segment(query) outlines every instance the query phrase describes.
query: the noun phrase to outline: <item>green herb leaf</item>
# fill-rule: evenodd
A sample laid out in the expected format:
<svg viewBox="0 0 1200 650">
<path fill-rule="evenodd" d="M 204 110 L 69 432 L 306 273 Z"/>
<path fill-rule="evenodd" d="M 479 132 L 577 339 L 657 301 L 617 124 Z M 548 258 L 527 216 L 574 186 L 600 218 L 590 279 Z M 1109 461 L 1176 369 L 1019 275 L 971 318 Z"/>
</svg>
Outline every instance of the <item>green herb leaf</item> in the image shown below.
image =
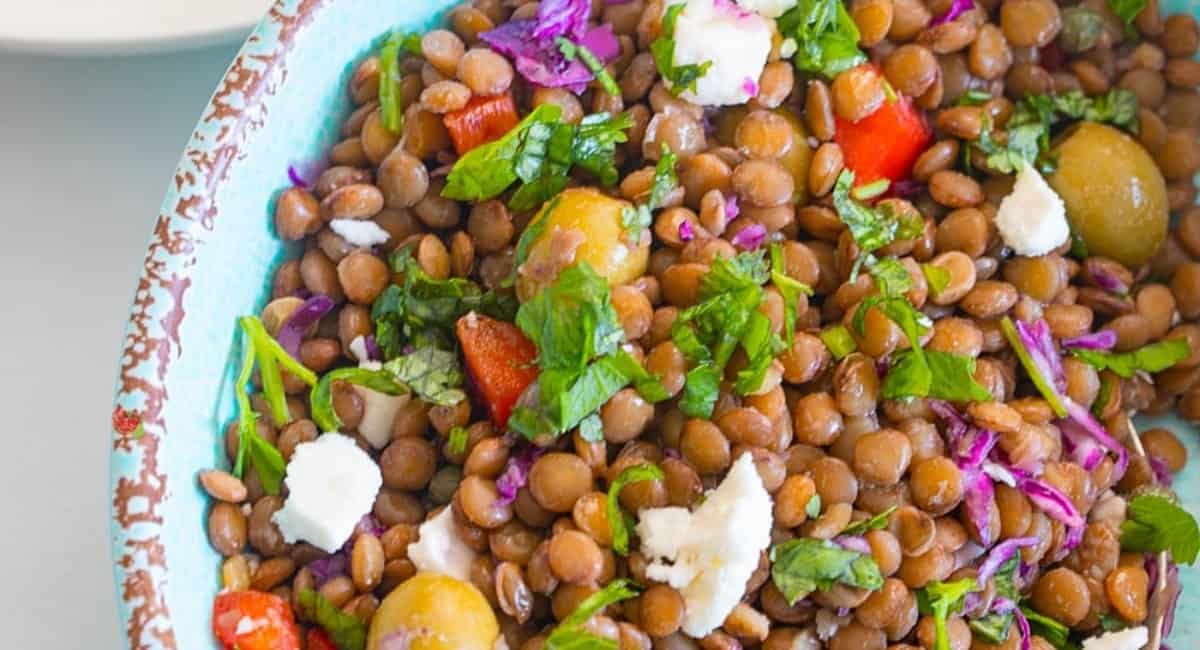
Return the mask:
<svg viewBox="0 0 1200 650">
<path fill-rule="evenodd" d="M 984 104 L 992 99 L 992 95 L 987 91 L 976 89 L 969 89 L 959 96 L 955 103 L 958 106 L 976 106 Z"/>
<path fill-rule="evenodd" d="M 1070 354 L 1093 366 L 1099 371 L 1110 370 L 1122 378 L 1131 378 L 1136 371 L 1159 372 L 1171 367 L 1191 354 L 1190 347 L 1185 339 L 1173 339 L 1150 344 L 1129 352 L 1119 353 L 1079 348 L 1070 348 Z"/>
<path fill-rule="evenodd" d="M 899 399 L 911 397 L 926 397 L 951 401 L 992 401 L 992 394 L 974 379 L 975 360 L 968 356 L 927 349 L 921 356 L 910 350 L 897 352 L 893 364 L 884 380 L 882 390 L 884 398 Z"/>
<path fill-rule="evenodd" d="M 678 179 L 676 173 L 676 166 L 678 162 L 678 157 L 664 141 L 661 148 L 661 156 L 655 167 L 655 173 L 651 191 L 648 202 L 648 206 L 652 210 L 662 207 L 669 194 L 678 186 Z"/>
<path fill-rule="evenodd" d="M 287 404 L 287 396 L 284 390 L 280 369 L 286 370 L 310 386 L 314 385 L 317 380 L 315 373 L 291 357 L 267 331 L 261 320 L 255 316 L 243 316 L 238 320 L 245 337 L 253 340 L 256 359 L 258 363 L 263 387 L 263 395 L 271 409 L 273 418 L 277 426 L 282 426 L 292 421 Z"/>
<path fill-rule="evenodd" d="M 582 439 L 588 442 L 600 442 L 604 441 L 603 428 L 602 420 L 597 413 L 593 413 L 582 420 L 579 425 L 579 432 Z"/>
<path fill-rule="evenodd" d="M 423 56 L 422 41 L 423 39 L 421 34 L 415 32 L 411 32 L 404 35 L 401 39 L 401 45 L 405 51 L 414 56 Z"/>
<path fill-rule="evenodd" d="M 1097 616 L 1101 624 L 1101 628 L 1106 632 L 1110 632 L 1119 631 L 1125 629 L 1130 626 L 1119 616 L 1109 615 L 1098 611 Z"/>
<path fill-rule="evenodd" d="M 861 201 L 867 201 L 877 198 L 887 192 L 890 186 L 890 180 L 886 178 L 882 178 L 872 182 L 856 187 L 851 190 L 851 196 L 854 200 Z"/>
<path fill-rule="evenodd" d="M 1127 518 L 1121 528 L 1121 550 L 1144 552 L 1170 551 L 1176 562 L 1193 564 L 1200 550 L 1200 530 L 1195 519 L 1178 505 L 1161 496 L 1144 494 L 1129 501 Z"/>
<path fill-rule="evenodd" d="M 595 635 L 582 628 L 595 614 L 608 606 L 638 596 L 638 586 L 629 579 L 621 578 L 611 582 L 602 589 L 582 601 L 570 615 L 551 632 L 544 645 L 545 650 L 616 650 L 618 646 L 616 641 Z"/>
<path fill-rule="evenodd" d="M 895 241 L 917 237 L 924 230 L 924 222 L 917 211 L 898 216 L 894 211 L 891 203 L 885 202 L 874 208 L 862 204 L 853 197 L 855 173 L 847 169 L 840 174 L 833 189 L 833 199 L 834 207 L 841 221 L 847 225 L 853 239 L 860 249 L 860 255 L 851 271 L 851 278 L 855 279 L 861 265 L 875 263 L 873 252 Z"/>
<path fill-rule="evenodd" d="M 564 57 L 567 61 L 581 60 L 584 64 L 593 74 L 602 87 L 610 96 L 617 97 L 623 96 L 619 86 L 596 55 L 581 43 L 575 43 L 563 37 L 557 37 L 555 41 Z"/>
<path fill-rule="evenodd" d="M 379 59 L 379 95 L 381 124 L 392 134 L 399 134 L 403 124 L 403 106 L 401 106 L 401 78 L 399 60 L 400 54 L 404 46 L 406 35 L 399 32 L 393 32 L 380 50 Z"/>
<path fill-rule="evenodd" d="M 771 281 L 779 292 L 783 300 L 785 312 L 785 340 L 786 346 L 789 350 L 793 343 L 800 296 L 804 295 L 809 296 L 813 295 L 813 290 L 805 284 L 787 275 L 783 247 L 778 243 L 773 243 L 770 248 L 771 270 Z"/>
<path fill-rule="evenodd" d="M 929 287 L 930 295 L 936 297 L 947 287 L 951 279 L 951 275 L 948 269 L 931 264 L 922 264 L 921 267 L 923 274 Z"/>
<path fill-rule="evenodd" d="M 561 203 L 561 195 L 552 200 L 524 229 L 515 248 L 513 269 L 510 275 L 503 281 L 501 286 L 505 288 L 512 287 L 515 282 L 517 272 L 527 259 L 531 246 L 542 237 L 550 221 L 551 216 Z"/>
<path fill-rule="evenodd" d="M 1066 626 L 1051 618 L 1043 615 L 1026 605 L 1021 605 L 1021 610 L 1029 622 L 1032 633 L 1043 638 L 1058 650 L 1079 650 L 1079 645 L 1069 639 L 1070 629 Z"/>
<path fill-rule="evenodd" d="M 465 427 L 459 426 L 453 426 L 449 433 L 447 447 L 450 453 L 457 454 L 461 454 L 465 453 L 468 440 L 468 431 Z"/>
<path fill-rule="evenodd" d="M 606 513 L 612 535 L 612 547 L 614 551 L 623 556 L 628 555 L 629 549 L 629 527 L 625 515 L 621 509 L 618 498 L 621 491 L 626 485 L 643 481 L 654 480 L 664 481 L 665 476 L 662 470 L 657 466 L 651 463 L 643 463 L 625 468 L 609 486 L 607 498 Z"/>
<path fill-rule="evenodd" d="M 814 493 L 812 497 L 809 500 L 805 507 L 805 512 L 808 518 L 814 520 L 820 517 L 821 511 L 821 500 L 819 494 Z"/>
<path fill-rule="evenodd" d="M 748 326 L 740 342 L 747 355 L 749 362 L 746 368 L 738 372 L 734 386 L 735 392 L 742 395 L 754 394 L 761 388 L 775 357 L 784 351 L 785 345 L 781 339 L 771 331 L 771 320 L 761 312 L 756 311 L 751 314 Z"/>
<path fill-rule="evenodd" d="M 243 359 L 242 366 L 235 383 L 235 396 L 238 406 L 238 449 L 233 470 L 234 476 L 243 477 L 250 436 L 256 436 L 256 423 L 258 415 L 253 409 L 252 404 L 246 388 L 252 377 L 255 357 L 254 342 L 249 336 L 243 338 Z"/>
<path fill-rule="evenodd" d="M 1016 614 L 1012 612 L 1006 614 L 990 613 L 970 621 L 969 624 L 975 634 L 984 638 L 991 644 L 1000 645 L 1005 643 L 1010 635 L 1011 626 Z M 1020 561 L 1019 555 L 1014 555 L 1002 565 L 996 572 L 993 579 L 996 597 L 1004 597 L 1015 603 L 1019 602 L 1021 594 L 1016 582 Z"/>
<path fill-rule="evenodd" d="M 546 127 L 560 123 L 562 112 L 560 107 L 548 102 L 537 107 L 507 134 L 492 142 L 476 147 L 458 159 L 447 178 L 447 183 L 442 192 L 443 197 L 464 201 L 481 201 L 493 198 L 503 192 L 519 178 L 516 167 L 516 158 L 525 143 L 526 138 L 535 125 L 544 125 L 540 133 L 544 133 Z"/>
<path fill-rule="evenodd" d="M 537 364 L 544 369 L 563 369 L 581 372 L 592 358 L 614 352 L 624 336 L 617 314 L 611 303 L 609 284 L 586 263 L 580 263 L 562 271 L 556 281 L 518 309 L 515 323 L 539 349 Z"/>
<path fill-rule="evenodd" d="M 676 42 L 674 38 L 676 25 L 679 15 L 685 8 L 686 4 L 678 3 L 667 8 L 662 23 L 661 35 L 650 44 L 650 51 L 659 73 L 668 84 L 672 93 L 678 95 L 685 90 L 696 92 L 698 80 L 706 74 L 712 65 L 712 61 L 707 61 L 701 64 L 690 64 L 677 66 L 674 61 Z"/>
<path fill-rule="evenodd" d="M 653 215 L 648 205 L 642 204 L 635 207 L 623 207 L 621 215 L 621 226 L 623 235 L 627 242 L 634 245 L 639 243 L 643 232 L 652 225 Z"/>
<path fill-rule="evenodd" d="M 596 113 L 586 116 L 581 120 L 573 140 L 572 151 L 575 165 L 593 175 L 606 187 L 613 187 L 619 179 L 619 171 L 616 167 L 615 160 L 616 146 L 628 141 L 627 131 L 633 127 L 633 117 L 628 111 L 615 116 L 605 113 Z"/>
<path fill-rule="evenodd" d="M 899 296 L 913 289 L 912 277 L 905 265 L 895 258 L 886 258 L 878 260 L 870 266 L 868 270 L 875 283 L 879 288 L 881 293 L 886 296 Z"/>
<path fill-rule="evenodd" d="M 883 584 L 883 578 L 878 566 L 871 555 L 845 549 L 830 541 L 811 538 L 799 538 L 776 545 L 771 549 L 772 579 L 790 604 L 794 604 L 800 599 L 817 590 L 827 591 L 838 583 L 870 590 L 879 589 Z"/>
<path fill-rule="evenodd" d="M 1125 24 L 1128 32 L 1135 35 L 1137 33 L 1133 26 L 1134 21 L 1139 13 L 1144 9 L 1147 4 L 1147 0 L 1108 0 L 1108 5 L 1112 10 Z"/>
<path fill-rule="evenodd" d="M 840 360 L 852 353 L 857 349 L 857 345 L 849 330 L 843 325 L 838 324 L 827 328 L 820 333 L 820 337 L 833 356 L 835 360 Z"/>
<path fill-rule="evenodd" d="M 328 633 L 330 639 L 339 650 L 365 650 L 367 638 L 367 624 L 357 617 L 343 612 L 319 593 L 310 589 L 299 591 L 298 600 L 300 607 L 306 618 L 314 622 Z"/>
<path fill-rule="evenodd" d="M 855 23 L 840 0 L 800 0 L 799 4 L 778 19 L 779 33 L 797 42 L 797 50 L 793 58 L 795 66 L 803 71 L 821 74 L 831 79 L 839 73 L 866 61 L 866 55 L 857 47 L 860 35 Z"/>
<path fill-rule="evenodd" d="M 375 370 L 351 367 L 332 370 L 324 375 L 312 390 L 310 395 L 311 413 L 313 419 L 323 432 L 335 432 L 341 429 L 342 424 L 333 407 L 332 398 L 332 386 L 335 381 L 343 381 L 389 395 L 398 395 L 408 392 L 408 387 L 396 379 L 392 373 L 386 370 Z"/>
<path fill-rule="evenodd" d="M 466 394 L 462 388 L 465 380 L 465 374 L 460 366 L 457 354 L 432 347 L 426 347 L 386 363 L 383 368 L 392 374 L 396 380 L 405 384 L 424 401 L 441 406 L 453 406 L 466 398 Z"/>
<path fill-rule="evenodd" d="M 934 615 L 936 639 L 933 650 L 949 650 L 950 648 L 946 627 L 947 617 L 961 609 L 963 600 L 967 594 L 976 591 L 976 581 L 972 577 L 953 582 L 931 581 L 916 593 L 920 614 Z"/>
<path fill-rule="evenodd" d="M 843 530 L 841 534 L 846 535 L 858 536 L 874 530 L 879 530 L 884 528 L 888 525 L 889 517 L 898 507 L 892 506 L 872 517 L 852 524 Z"/>
<path fill-rule="evenodd" d="M 719 387 L 721 376 L 721 370 L 709 364 L 700 364 L 689 371 L 686 376 L 683 394 L 679 404 L 680 410 L 689 417 L 706 419 L 711 417 L 719 391 Z"/>
</svg>

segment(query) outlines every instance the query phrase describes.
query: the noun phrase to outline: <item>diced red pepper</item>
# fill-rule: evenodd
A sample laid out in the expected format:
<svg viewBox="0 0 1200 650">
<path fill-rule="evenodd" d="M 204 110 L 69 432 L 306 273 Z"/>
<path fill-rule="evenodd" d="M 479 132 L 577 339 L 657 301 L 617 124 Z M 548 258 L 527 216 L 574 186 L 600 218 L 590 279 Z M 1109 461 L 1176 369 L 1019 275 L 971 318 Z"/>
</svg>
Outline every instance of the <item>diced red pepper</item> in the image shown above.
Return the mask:
<svg viewBox="0 0 1200 650">
<path fill-rule="evenodd" d="M 292 610 L 287 602 L 273 594 L 254 591 L 238 591 L 219 594 L 214 601 L 212 619 L 214 634 L 225 650 L 287 650 L 300 650 L 300 641 Z"/>
<path fill-rule="evenodd" d="M 339 650 L 332 641 L 324 630 L 319 628 L 311 628 L 306 637 L 306 650 Z"/>
<path fill-rule="evenodd" d="M 468 369 L 481 396 L 489 408 L 493 422 L 499 428 L 505 427 L 513 407 L 526 388 L 536 380 L 540 370 L 532 364 L 538 355 L 533 343 L 513 324 L 470 313 L 458 320 L 456 328 Z"/>
<path fill-rule="evenodd" d="M 498 139 L 506 134 L 519 123 L 519 119 L 514 101 L 510 93 L 488 97 L 473 97 L 464 108 L 445 114 L 443 120 L 457 151 L 459 157 L 481 145 Z"/>
<path fill-rule="evenodd" d="M 916 160 L 927 147 L 931 139 L 931 131 L 921 111 L 913 105 L 910 99 L 901 95 L 894 101 L 886 101 L 872 114 L 855 123 L 838 118 L 835 139 L 842 150 L 846 167 L 854 172 L 856 186 L 885 178 L 894 183 L 908 178 Z M 870 66 L 878 74 L 878 68 Z"/>
</svg>

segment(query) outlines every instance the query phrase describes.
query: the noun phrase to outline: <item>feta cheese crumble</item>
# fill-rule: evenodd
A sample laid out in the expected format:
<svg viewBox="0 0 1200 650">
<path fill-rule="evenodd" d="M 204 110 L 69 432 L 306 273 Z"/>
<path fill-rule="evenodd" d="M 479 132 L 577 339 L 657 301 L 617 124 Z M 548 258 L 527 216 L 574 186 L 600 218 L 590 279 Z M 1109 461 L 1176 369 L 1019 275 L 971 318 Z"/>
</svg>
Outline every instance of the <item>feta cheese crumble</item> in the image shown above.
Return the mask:
<svg viewBox="0 0 1200 650">
<path fill-rule="evenodd" d="M 1020 256 L 1037 256 L 1046 254 L 1066 242 L 1070 236 L 1064 203 L 1032 165 L 1026 163 L 1018 173 L 1012 193 L 1002 200 L 996 214 L 995 221 L 998 230 L 1005 243 Z"/>
<path fill-rule="evenodd" d="M 738 5 L 747 10 L 758 14 L 766 18 L 777 18 L 785 13 L 789 10 L 797 5 L 798 0 L 737 0 Z"/>
<path fill-rule="evenodd" d="M 1140 626 L 1117 631 L 1109 632 L 1099 636 L 1088 638 L 1083 641 L 1082 650 L 1140 650 L 1148 641 L 1148 629 L 1144 626 Z"/>
<path fill-rule="evenodd" d="M 345 219 L 335 219 L 330 222 L 331 230 L 353 246 L 362 247 L 368 247 L 385 244 L 390 238 L 389 233 L 372 220 Z"/>
<path fill-rule="evenodd" d="M 760 79 L 772 45 L 773 24 L 761 15 L 744 10 L 728 0 L 674 0 L 664 5 L 664 10 L 672 4 L 686 4 L 685 8 L 679 15 L 676 23 L 674 61 L 676 66 L 713 62 L 708 71 L 698 80 L 695 94 L 689 90 L 682 91 L 681 97 L 701 106 L 717 106 L 743 104 L 752 98 L 744 84 L 745 78 Z M 780 0 L 754 0 L 762 4 L 771 4 Z"/>
<path fill-rule="evenodd" d="M 772 521 L 772 504 L 749 454 L 743 454 L 733 465 L 731 471 L 717 488 L 707 493 L 707 498 L 694 512 L 678 507 L 653 508 L 642 511 L 637 527 L 642 553 L 652 561 L 645 572 L 649 578 L 669 584 L 682 592 L 686 605 L 682 630 L 693 638 L 701 638 L 720 626 L 742 597 L 747 581 L 758 566 L 761 552 L 769 546 Z"/>
<path fill-rule="evenodd" d="M 363 412 L 357 432 L 376 449 L 382 449 L 390 443 L 394 421 L 397 414 L 411 399 L 411 394 L 390 395 L 353 383 L 352 388 L 359 396 L 363 404 Z M 382 362 L 369 360 L 364 337 L 355 337 L 349 346 L 350 350 L 359 360 L 359 368 L 376 371 L 383 369 Z"/>
<path fill-rule="evenodd" d="M 477 555 L 459 536 L 454 522 L 452 509 L 448 505 L 436 516 L 422 524 L 418 529 L 418 540 L 408 547 L 408 557 L 419 571 L 441 574 L 469 582 L 471 567 Z"/>
<path fill-rule="evenodd" d="M 329 553 L 337 552 L 350 536 L 361 517 L 370 512 L 382 483 L 379 467 L 350 437 L 336 433 L 326 433 L 315 440 L 297 446 L 287 466 L 286 483 L 289 493 L 284 506 L 271 517 L 288 543 L 304 540 Z"/>
</svg>

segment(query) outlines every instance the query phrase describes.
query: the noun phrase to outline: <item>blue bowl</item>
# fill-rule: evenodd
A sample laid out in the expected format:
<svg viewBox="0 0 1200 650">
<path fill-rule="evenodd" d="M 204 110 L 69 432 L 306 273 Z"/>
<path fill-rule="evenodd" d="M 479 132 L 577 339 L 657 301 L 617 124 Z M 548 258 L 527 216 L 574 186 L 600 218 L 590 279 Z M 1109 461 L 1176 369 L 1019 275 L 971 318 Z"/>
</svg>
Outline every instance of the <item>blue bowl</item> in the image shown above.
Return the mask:
<svg viewBox="0 0 1200 650">
<path fill-rule="evenodd" d="M 422 31 L 438 23 L 451 0 L 279 0 L 241 49 L 203 113 L 182 156 L 156 222 L 137 287 L 120 362 L 115 405 L 142 415 L 145 433 L 142 437 L 116 436 L 111 456 L 112 517 L 110 526 L 120 623 L 129 649 L 216 649 L 210 626 L 211 601 L 219 587 L 221 559 L 209 545 L 205 533 L 207 499 L 194 478 L 201 469 L 225 465 L 222 429 L 234 416 L 232 384 L 240 355 L 234 336 L 237 316 L 258 312 L 269 297 L 271 270 L 292 252 L 273 234 L 271 217 L 278 192 L 289 184 L 288 167 L 318 161 L 339 138 L 340 124 L 351 108 L 345 90 L 356 63 L 375 50 L 390 28 Z M 1200 636 L 1200 572 L 1184 567 L 1185 591 L 1173 636 L 1177 650 Z M 1177 488 L 1193 509 L 1200 500 L 1200 471 L 1192 469 L 1179 478 Z M 1200 454 L 1193 427 L 1170 417 L 1159 421 L 1179 433 L 1195 460 Z M 1190 7 L 1189 0 L 1169 0 L 1166 4 L 1176 11 Z"/>
</svg>

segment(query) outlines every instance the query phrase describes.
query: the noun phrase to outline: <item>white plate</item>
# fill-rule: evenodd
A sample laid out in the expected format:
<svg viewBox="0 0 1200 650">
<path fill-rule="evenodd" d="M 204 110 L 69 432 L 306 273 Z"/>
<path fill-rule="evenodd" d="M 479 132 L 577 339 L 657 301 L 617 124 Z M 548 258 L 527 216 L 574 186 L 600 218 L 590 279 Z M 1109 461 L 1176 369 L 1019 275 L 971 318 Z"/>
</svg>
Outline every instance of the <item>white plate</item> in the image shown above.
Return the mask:
<svg viewBox="0 0 1200 650">
<path fill-rule="evenodd" d="M 0 0 L 0 49 L 49 54 L 90 55 L 131 54 L 190 48 L 243 39 L 271 4 L 271 0 Z"/>
</svg>

